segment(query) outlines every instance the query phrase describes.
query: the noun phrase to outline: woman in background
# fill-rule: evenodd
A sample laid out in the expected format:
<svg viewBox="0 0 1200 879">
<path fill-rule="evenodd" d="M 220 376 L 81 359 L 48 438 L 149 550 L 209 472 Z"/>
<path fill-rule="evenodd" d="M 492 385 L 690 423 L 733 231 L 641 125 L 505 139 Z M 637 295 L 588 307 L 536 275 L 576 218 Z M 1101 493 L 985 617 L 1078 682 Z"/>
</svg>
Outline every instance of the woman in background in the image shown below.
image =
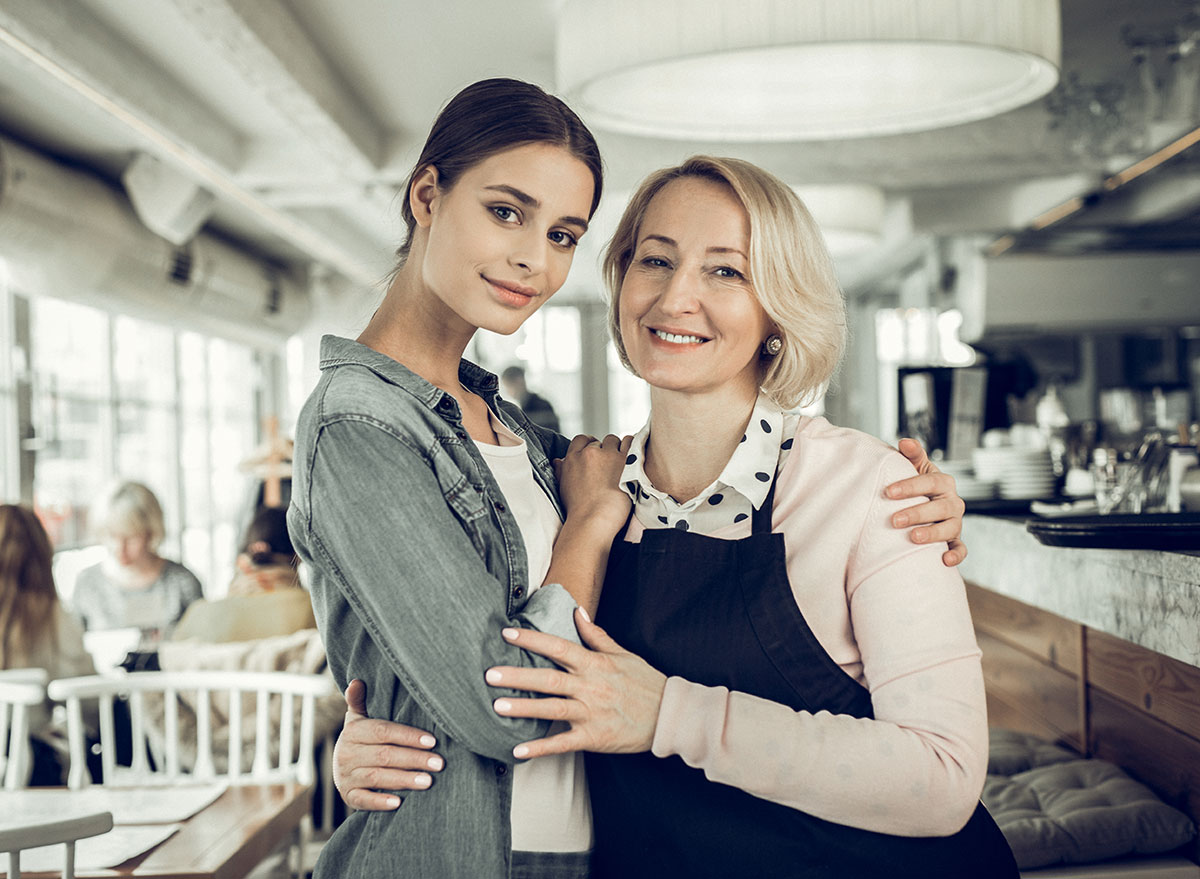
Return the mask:
<svg viewBox="0 0 1200 879">
<path fill-rule="evenodd" d="M 285 509 L 263 507 L 258 510 L 246 530 L 236 562 L 237 570 L 225 598 L 216 600 L 199 599 L 190 605 L 172 633 L 172 641 L 191 639 L 214 643 L 244 641 L 290 634 L 302 630 L 317 628 L 309 594 L 302 588 L 298 574 L 298 560 L 287 530 Z"/>
<path fill-rule="evenodd" d="M 22 505 L 0 504 L 0 669 L 40 668 L 46 671 L 50 680 L 96 673 L 92 659 L 84 648 L 82 627 L 59 601 L 52 574 L 53 551 L 48 535 L 34 512 Z M 67 757 L 66 742 L 51 722 L 50 702 L 30 713 L 30 732 L 34 755 L 31 785 L 63 784 Z"/>
<path fill-rule="evenodd" d="M 153 492 L 145 484 L 129 481 L 114 485 L 92 511 L 107 553 L 106 559 L 79 572 L 71 603 L 88 631 L 133 627 L 142 630 L 147 641 L 156 643 L 180 618 L 189 604 L 203 596 L 201 586 L 195 575 L 181 564 L 161 557 L 157 551 L 165 535 L 163 512 Z"/>
</svg>

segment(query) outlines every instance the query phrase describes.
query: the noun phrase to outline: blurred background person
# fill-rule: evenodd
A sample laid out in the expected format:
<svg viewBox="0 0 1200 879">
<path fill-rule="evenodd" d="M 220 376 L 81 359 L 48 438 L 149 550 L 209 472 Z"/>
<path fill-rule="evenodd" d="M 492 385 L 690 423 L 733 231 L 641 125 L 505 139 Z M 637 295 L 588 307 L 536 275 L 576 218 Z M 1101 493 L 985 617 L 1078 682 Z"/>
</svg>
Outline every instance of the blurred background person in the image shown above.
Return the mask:
<svg viewBox="0 0 1200 879">
<path fill-rule="evenodd" d="M 82 626 L 59 602 L 52 574 L 53 549 L 46 531 L 32 510 L 20 505 L 0 504 L 0 670 L 27 668 L 45 668 L 50 680 L 96 673 L 91 658 L 84 647 Z M 52 722 L 51 706 L 48 701 L 30 713 L 30 743 L 33 752 L 31 785 L 59 785 L 64 783 L 68 752 L 63 731 Z"/>
<path fill-rule="evenodd" d="M 165 533 L 163 513 L 158 500 L 148 486 L 127 480 L 112 487 L 94 508 L 96 525 L 107 553 L 102 561 L 80 571 L 71 600 L 87 631 L 136 627 L 142 631 L 143 643 L 156 643 L 180 618 L 189 604 L 202 597 L 201 584 L 192 572 L 179 563 L 163 558 L 157 551 Z"/>
<path fill-rule="evenodd" d="M 524 368 L 514 365 L 506 368 L 502 373 L 500 379 L 504 396 L 517 403 L 531 421 L 540 426 L 556 432 L 560 432 L 559 418 L 550 402 L 527 388 Z"/>
<path fill-rule="evenodd" d="M 264 507 L 257 511 L 246 530 L 236 562 L 237 570 L 228 590 L 228 597 L 213 601 L 200 599 L 189 606 L 173 633 L 172 640 L 197 639 L 208 642 L 246 641 L 316 628 L 310 597 L 301 585 L 298 574 L 298 560 L 287 530 L 285 509 Z"/>
</svg>

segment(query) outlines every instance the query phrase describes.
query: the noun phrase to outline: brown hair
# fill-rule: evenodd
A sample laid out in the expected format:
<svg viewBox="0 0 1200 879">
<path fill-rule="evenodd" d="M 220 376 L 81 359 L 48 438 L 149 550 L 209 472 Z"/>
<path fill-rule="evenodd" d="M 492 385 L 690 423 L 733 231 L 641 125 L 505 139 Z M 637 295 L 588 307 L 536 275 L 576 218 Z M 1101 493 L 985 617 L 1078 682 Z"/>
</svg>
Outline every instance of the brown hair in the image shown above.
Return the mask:
<svg viewBox="0 0 1200 879">
<path fill-rule="evenodd" d="M 0 669 L 15 667 L 21 657 L 28 655 L 30 646 L 48 637 L 57 638 L 54 616 L 58 601 L 52 573 L 52 547 L 46 531 L 33 511 L 23 506 L 0 504 Z"/>
<path fill-rule="evenodd" d="M 679 166 L 658 170 L 645 179 L 630 201 L 605 252 L 602 269 L 609 295 L 609 329 L 623 365 L 634 372 L 619 332 L 619 292 L 637 245 L 640 226 L 653 198 L 671 181 L 682 178 L 702 178 L 727 186 L 743 205 L 750 222 L 750 280 L 757 300 L 785 342 L 779 356 L 761 359 L 760 388 L 785 410 L 816 399 L 831 380 L 847 344 L 845 305 L 832 260 L 816 223 L 799 197 L 781 180 L 743 159 L 702 156 L 692 157 Z"/>
<path fill-rule="evenodd" d="M 401 210 L 407 229 L 405 240 L 396 251 L 397 266 L 402 266 L 408 256 L 416 223 L 408 197 L 414 180 L 428 166 L 436 167 L 440 189 L 449 190 L 463 173 L 496 153 L 528 144 L 545 143 L 561 146 L 585 164 L 592 173 L 594 188 L 590 217 L 601 198 L 603 174 L 599 149 L 592 134 L 576 114 L 560 99 L 547 93 L 536 85 L 509 78 L 494 78 L 477 82 L 465 88 L 452 98 L 435 120 L 423 149 L 404 187 Z"/>
</svg>

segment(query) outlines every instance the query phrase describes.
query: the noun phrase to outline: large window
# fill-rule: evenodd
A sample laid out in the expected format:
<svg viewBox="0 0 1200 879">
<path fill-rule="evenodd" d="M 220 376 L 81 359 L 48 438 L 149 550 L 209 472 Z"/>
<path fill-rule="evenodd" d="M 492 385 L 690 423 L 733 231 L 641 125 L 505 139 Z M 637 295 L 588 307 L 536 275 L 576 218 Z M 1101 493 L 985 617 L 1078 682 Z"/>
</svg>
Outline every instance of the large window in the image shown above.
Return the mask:
<svg viewBox="0 0 1200 879">
<path fill-rule="evenodd" d="M 78 569 L 98 557 L 89 511 L 97 496 L 112 479 L 133 479 L 147 484 L 160 499 L 168 533 L 160 552 L 194 570 L 210 596 L 222 596 L 232 575 L 239 529 L 244 523 L 257 485 L 238 465 L 255 447 L 262 418 L 263 382 L 278 372 L 271 362 L 280 352 L 261 350 L 143 320 L 45 297 L 20 298 L 0 288 L 5 317 L 0 320 L 0 345 L 12 355 L 0 370 L 0 427 L 4 435 L 5 466 L 0 469 L 0 486 L 5 500 L 32 503 L 46 525 L 58 551 L 56 566 L 60 589 L 69 596 Z M 23 405 L 28 411 L 28 436 L 14 442 Z"/>
</svg>

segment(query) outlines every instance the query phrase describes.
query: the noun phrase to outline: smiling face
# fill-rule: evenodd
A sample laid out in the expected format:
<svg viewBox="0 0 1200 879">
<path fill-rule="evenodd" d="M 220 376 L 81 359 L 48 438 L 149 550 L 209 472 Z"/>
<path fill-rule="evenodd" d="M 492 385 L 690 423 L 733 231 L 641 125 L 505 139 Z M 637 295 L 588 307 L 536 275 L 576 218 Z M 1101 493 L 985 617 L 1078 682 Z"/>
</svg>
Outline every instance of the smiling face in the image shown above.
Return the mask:
<svg viewBox="0 0 1200 879">
<path fill-rule="evenodd" d="M 495 153 L 464 172 L 449 190 L 438 189 L 435 169 L 427 168 L 414 182 L 410 194 L 418 224 L 427 231 L 420 273 L 426 288 L 470 328 L 482 328 L 510 335 L 564 283 L 579 239 L 586 230 L 594 189 L 593 175 L 584 163 L 562 147 L 538 142 Z"/>
<path fill-rule="evenodd" d="M 747 213 L 729 186 L 701 177 L 683 177 L 666 184 L 650 201 L 638 230 L 636 244 L 619 292 L 619 327 L 630 364 L 653 388 L 690 393 L 717 393 L 752 399 L 759 387 L 759 348 L 771 329 L 771 322 L 757 300 L 749 276 L 750 225 Z"/>
</svg>

